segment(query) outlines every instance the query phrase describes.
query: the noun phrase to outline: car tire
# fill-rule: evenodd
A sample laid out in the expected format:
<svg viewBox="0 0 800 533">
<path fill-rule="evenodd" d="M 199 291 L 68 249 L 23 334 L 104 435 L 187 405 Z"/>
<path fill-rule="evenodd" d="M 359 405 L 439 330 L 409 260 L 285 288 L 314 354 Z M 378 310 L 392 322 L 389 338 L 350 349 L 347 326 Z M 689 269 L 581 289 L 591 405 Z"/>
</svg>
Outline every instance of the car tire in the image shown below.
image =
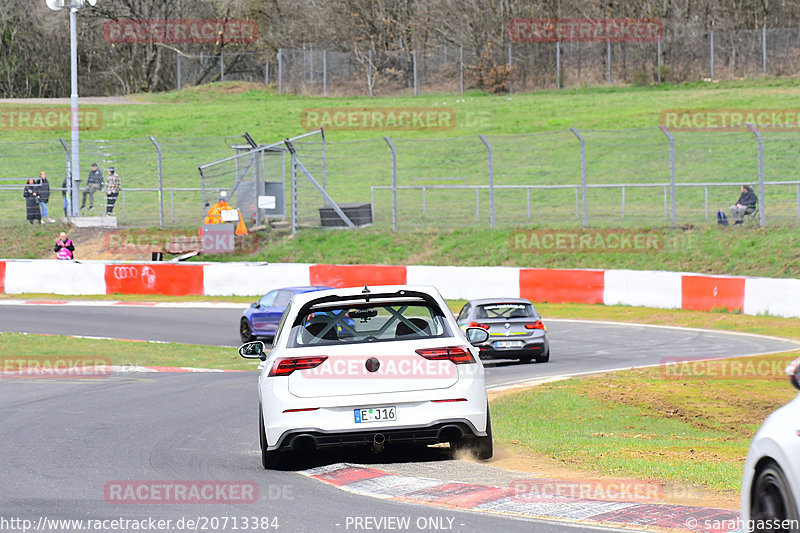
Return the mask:
<svg viewBox="0 0 800 533">
<path fill-rule="evenodd" d="M 782 470 L 775 463 L 770 463 L 759 471 L 754 480 L 750 502 L 750 518 L 755 521 L 781 521 L 788 520 L 797 521 L 799 511 L 795 506 L 791 488 Z"/>
<path fill-rule="evenodd" d="M 276 451 L 269 451 L 264 426 L 263 411 L 259 405 L 259 429 L 262 464 L 264 469 L 268 470 L 276 468 L 280 462 L 280 452 Z"/>
<path fill-rule="evenodd" d="M 455 441 L 450 442 L 451 451 L 455 454 L 462 450 L 468 450 L 479 459 L 484 460 L 490 459 L 493 455 L 493 443 L 491 422 L 487 404 L 487 424 L 486 429 L 487 435 L 484 437 L 475 437 L 469 438 L 463 437 Z"/>
<path fill-rule="evenodd" d="M 531 363 L 534 359 L 532 355 L 525 355 L 519 357 L 519 362 L 524 364 Z"/>
<path fill-rule="evenodd" d="M 491 459 L 493 455 L 493 442 L 491 422 L 489 410 L 487 404 L 487 418 L 486 429 L 487 435 L 484 437 L 478 437 L 473 444 L 473 451 L 478 459 L 483 460 Z"/>
<path fill-rule="evenodd" d="M 543 355 L 537 358 L 536 357 L 536 362 L 539 363 L 544 363 L 549 362 L 550 356 L 550 352 L 549 347 L 547 351 L 544 355 Z"/>
<path fill-rule="evenodd" d="M 249 322 L 245 317 L 240 322 L 240 338 L 243 343 L 251 342 L 257 339 L 252 333 L 252 329 Z"/>
</svg>

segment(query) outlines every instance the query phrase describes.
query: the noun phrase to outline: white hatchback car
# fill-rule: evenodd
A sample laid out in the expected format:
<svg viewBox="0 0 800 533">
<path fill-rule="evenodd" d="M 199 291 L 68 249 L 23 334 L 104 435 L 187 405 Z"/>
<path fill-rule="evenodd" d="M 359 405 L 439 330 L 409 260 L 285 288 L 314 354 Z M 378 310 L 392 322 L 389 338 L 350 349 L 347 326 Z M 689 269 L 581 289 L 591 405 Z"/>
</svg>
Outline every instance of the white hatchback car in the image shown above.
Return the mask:
<svg viewBox="0 0 800 533">
<path fill-rule="evenodd" d="M 483 368 L 475 345 L 485 341 L 489 333 L 477 327 L 461 331 L 443 298 L 434 287 L 382 286 L 328 290 L 294 295 L 284 313 L 269 354 L 260 340 L 241 345 L 239 352 L 243 358 L 263 360 L 259 382 L 259 428 L 263 468 L 276 468 L 285 452 L 349 446 L 368 446 L 377 452 L 394 445 L 449 443 L 453 449 L 468 448 L 480 459 L 489 459 L 493 452 L 491 427 Z"/>
<path fill-rule="evenodd" d="M 757 531 L 800 531 L 800 455 L 800 394 L 795 399 L 769 416 L 756 434 L 750 447 L 745 466 L 741 494 L 741 518 L 746 529 Z M 800 357 L 790 364 L 786 370 L 793 385 L 800 390 Z"/>
</svg>

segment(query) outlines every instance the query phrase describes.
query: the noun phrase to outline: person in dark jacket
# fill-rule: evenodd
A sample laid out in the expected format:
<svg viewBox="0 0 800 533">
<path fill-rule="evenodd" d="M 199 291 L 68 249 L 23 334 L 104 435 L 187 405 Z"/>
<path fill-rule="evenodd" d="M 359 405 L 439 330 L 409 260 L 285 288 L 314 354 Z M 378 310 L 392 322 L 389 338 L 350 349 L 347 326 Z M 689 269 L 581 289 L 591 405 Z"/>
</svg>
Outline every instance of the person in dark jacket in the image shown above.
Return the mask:
<svg viewBox="0 0 800 533">
<path fill-rule="evenodd" d="M 30 224 L 34 224 L 36 222 L 41 222 L 41 212 L 39 204 L 38 186 L 34 183 L 34 179 L 30 178 L 23 190 L 23 197 L 25 198 L 26 206 L 26 218 Z"/>
<path fill-rule="evenodd" d="M 753 191 L 751 187 L 747 185 L 741 185 L 741 194 L 736 204 L 730 207 L 730 211 L 735 225 L 739 224 L 743 224 L 745 215 L 752 213 L 755 211 L 758 200 L 757 196 Z"/>
<path fill-rule="evenodd" d="M 47 203 L 49 202 L 50 194 L 50 185 L 44 170 L 41 170 L 38 182 L 39 188 L 38 192 L 39 198 L 39 203 L 41 210 L 41 223 L 43 224 L 48 221 L 54 224 L 55 220 L 49 217 L 47 209 Z"/>
<path fill-rule="evenodd" d="M 97 164 L 93 163 L 87 180 L 87 184 L 83 191 L 81 205 L 81 209 L 85 208 L 87 196 L 89 197 L 89 210 L 93 210 L 94 197 L 94 193 L 103 189 L 104 183 L 104 179 L 102 173 L 99 169 Z"/>
</svg>

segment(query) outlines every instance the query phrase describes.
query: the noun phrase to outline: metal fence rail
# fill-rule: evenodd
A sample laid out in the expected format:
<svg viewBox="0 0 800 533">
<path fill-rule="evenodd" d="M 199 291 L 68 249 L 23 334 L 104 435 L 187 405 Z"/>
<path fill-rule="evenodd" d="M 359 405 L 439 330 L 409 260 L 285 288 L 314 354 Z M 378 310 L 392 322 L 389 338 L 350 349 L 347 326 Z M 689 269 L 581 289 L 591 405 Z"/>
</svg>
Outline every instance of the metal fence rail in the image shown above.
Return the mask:
<svg viewBox="0 0 800 533">
<path fill-rule="evenodd" d="M 472 88 L 517 92 L 592 84 L 675 82 L 703 79 L 722 80 L 769 75 L 793 75 L 800 67 L 800 28 L 763 28 L 755 30 L 717 30 L 688 25 L 680 28 L 668 28 L 661 40 L 654 42 L 545 42 L 500 44 L 488 52 L 447 40 L 412 44 L 407 50 L 334 50 L 312 45 L 296 48 L 279 48 L 275 51 L 238 51 L 215 55 L 177 53 L 175 61 L 177 88 L 217 81 L 241 80 L 275 85 L 280 93 L 328 95 L 361 95 L 418 94 L 422 92 L 462 92 Z M 485 81 L 492 66 L 509 66 L 509 75 L 493 81 L 498 88 Z"/>
<path fill-rule="evenodd" d="M 621 130 L 580 130 L 576 128 L 522 135 L 480 135 L 431 139 L 376 138 L 353 141 L 334 141 L 309 138 L 293 143 L 302 162 L 324 191 L 338 203 L 372 203 L 374 226 L 402 230 L 441 227 L 481 226 L 490 229 L 534 224 L 591 227 L 618 225 L 672 226 L 707 222 L 717 209 L 726 209 L 738 199 L 740 184 L 752 184 L 759 197 L 758 224 L 797 223 L 800 210 L 800 171 L 796 148 L 800 143 L 800 131 L 669 131 L 656 127 Z M 253 160 L 249 145 L 235 153 L 244 142 L 239 136 L 200 139 L 168 138 L 115 141 L 85 140 L 87 166 L 96 159 L 102 168 L 114 164 L 122 177 L 122 193 L 115 211 L 128 225 L 199 226 L 210 201 L 241 177 L 254 187 L 264 180 L 277 183 L 286 201 L 285 213 L 295 213 L 298 227 L 319 227 L 321 207 L 327 207 L 327 201 L 309 180 L 299 180 L 295 191 L 290 190 L 291 159 L 282 151 Z M 49 205 L 51 213 L 60 213 L 61 199 L 57 191 L 65 174 L 66 152 L 59 142 L 0 143 L 0 207 L 7 215 L 0 224 L 24 224 L 23 183 L 43 169 L 47 170 L 54 196 Z M 214 166 L 204 165 L 205 178 L 197 174 L 197 166 L 216 159 Z"/>
</svg>

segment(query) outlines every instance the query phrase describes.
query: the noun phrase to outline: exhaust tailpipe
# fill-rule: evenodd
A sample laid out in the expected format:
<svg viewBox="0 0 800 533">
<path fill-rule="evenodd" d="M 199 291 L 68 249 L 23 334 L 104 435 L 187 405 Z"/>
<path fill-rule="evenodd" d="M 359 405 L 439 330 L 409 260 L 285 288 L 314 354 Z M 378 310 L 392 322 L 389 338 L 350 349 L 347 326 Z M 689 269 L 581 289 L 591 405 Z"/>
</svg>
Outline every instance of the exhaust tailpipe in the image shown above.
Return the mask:
<svg viewBox="0 0 800 533">
<path fill-rule="evenodd" d="M 385 441 L 385 436 L 380 433 L 376 433 L 373 438 L 372 451 L 377 454 L 382 452 L 384 447 Z"/>
</svg>

